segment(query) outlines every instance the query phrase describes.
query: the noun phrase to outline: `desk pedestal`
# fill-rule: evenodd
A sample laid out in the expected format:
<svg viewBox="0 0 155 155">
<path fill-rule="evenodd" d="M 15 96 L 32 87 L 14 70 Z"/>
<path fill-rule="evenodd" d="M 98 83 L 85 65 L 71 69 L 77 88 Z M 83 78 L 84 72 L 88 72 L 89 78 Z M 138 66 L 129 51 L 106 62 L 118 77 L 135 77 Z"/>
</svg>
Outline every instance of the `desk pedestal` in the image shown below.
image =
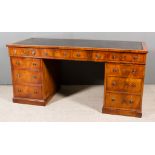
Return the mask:
<svg viewBox="0 0 155 155">
<path fill-rule="evenodd" d="M 43 59 L 23 58 L 13 57 L 11 58 L 12 70 L 13 91 L 14 95 L 13 100 L 13 102 L 17 103 L 28 104 L 43 106 L 47 105 L 46 104 L 52 97 L 60 87 L 59 81 L 60 75 L 60 64 L 55 61 L 50 61 L 48 60 L 44 61 Z"/>
<path fill-rule="evenodd" d="M 105 68 L 105 80 L 104 85 L 105 83 L 104 94 L 104 100 L 103 113 L 112 114 L 125 115 L 130 116 L 141 117 L 142 115 L 142 98 L 144 81 L 145 67 L 144 65 L 137 65 L 118 63 L 106 63 Z"/>
</svg>

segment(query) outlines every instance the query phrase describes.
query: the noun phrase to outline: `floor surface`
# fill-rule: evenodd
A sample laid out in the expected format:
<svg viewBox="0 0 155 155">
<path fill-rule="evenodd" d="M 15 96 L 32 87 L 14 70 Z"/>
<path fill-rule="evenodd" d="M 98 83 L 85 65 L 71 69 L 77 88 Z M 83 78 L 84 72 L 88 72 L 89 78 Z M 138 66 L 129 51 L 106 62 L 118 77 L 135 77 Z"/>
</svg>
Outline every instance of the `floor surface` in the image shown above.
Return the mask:
<svg viewBox="0 0 155 155">
<path fill-rule="evenodd" d="M 4 86 L 0 86 L 0 121 L 3 122 L 7 121 L 8 122 L 58 122 L 97 122 L 118 122 L 123 121 L 127 122 L 140 121 L 155 121 L 155 85 L 145 85 L 144 89 L 143 102 L 143 114 L 142 118 L 138 118 L 122 116 L 115 115 L 103 114 L 101 112 L 102 107 L 104 90 L 102 85 L 80 86 L 62 86 L 62 88 L 50 101 L 45 107 L 39 106 L 26 105 L 20 104 L 12 103 L 12 86 L 6 86 L 2 85 Z"/>
</svg>

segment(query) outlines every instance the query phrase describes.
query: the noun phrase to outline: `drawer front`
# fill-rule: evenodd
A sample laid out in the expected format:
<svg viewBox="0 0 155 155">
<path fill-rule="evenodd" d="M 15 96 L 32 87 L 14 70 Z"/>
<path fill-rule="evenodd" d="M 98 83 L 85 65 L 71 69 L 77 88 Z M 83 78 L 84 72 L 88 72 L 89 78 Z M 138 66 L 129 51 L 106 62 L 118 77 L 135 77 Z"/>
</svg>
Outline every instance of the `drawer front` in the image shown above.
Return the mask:
<svg viewBox="0 0 155 155">
<path fill-rule="evenodd" d="M 14 69 L 25 69 L 40 70 L 41 68 L 41 60 L 37 59 L 27 58 L 22 58 L 12 57 L 11 59 L 12 65 Z"/>
<path fill-rule="evenodd" d="M 48 57 L 46 58 L 50 57 L 53 57 L 55 50 L 56 49 L 40 49 L 40 54 L 41 52 L 42 57 Z"/>
<path fill-rule="evenodd" d="M 142 88 L 143 80 L 141 79 L 135 79 L 127 78 L 111 77 L 107 77 L 107 81 L 106 86 L 107 91 L 111 91 L 120 92 L 132 93 L 141 94 L 142 90 Z"/>
<path fill-rule="evenodd" d="M 10 48 L 9 50 L 10 56 L 14 56 L 19 57 L 17 56 L 30 57 L 36 57 L 34 56 L 39 57 L 40 55 L 40 51 L 36 49 L 30 48 Z"/>
<path fill-rule="evenodd" d="M 115 62 L 127 62 L 136 63 L 145 64 L 145 59 L 146 55 L 144 54 L 133 54 L 129 53 L 131 54 L 123 53 L 110 53 L 109 56 L 109 60 Z"/>
<path fill-rule="evenodd" d="M 71 56 L 71 50 L 62 50 L 48 49 L 43 49 L 45 50 L 41 50 L 43 51 L 41 52 L 43 57 L 51 58 L 50 57 L 52 58 L 61 59 L 69 59 Z"/>
<path fill-rule="evenodd" d="M 106 72 L 108 76 L 117 76 L 124 77 L 139 78 L 144 78 L 145 66 L 143 65 L 135 65 L 119 64 L 106 64 Z"/>
<path fill-rule="evenodd" d="M 36 72 L 24 70 L 13 70 L 13 82 L 16 83 L 26 83 L 30 84 L 28 83 L 33 84 L 41 84 L 42 80 L 41 79 L 41 74 L 40 72 Z"/>
<path fill-rule="evenodd" d="M 71 57 L 71 51 L 69 50 L 56 50 L 54 53 L 53 57 L 56 58 L 61 58 L 65 59 L 66 58 L 67 59 Z"/>
<path fill-rule="evenodd" d="M 105 107 L 111 107 L 117 109 L 141 109 L 141 96 L 137 95 L 127 95 L 119 93 L 120 94 L 114 93 L 108 93 L 106 94 Z"/>
<path fill-rule="evenodd" d="M 73 51 L 72 54 L 73 59 L 78 59 L 82 60 L 82 59 L 86 60 L 90 57 L 89 56 L 88 52 L 84 51 Z"/>
<path fill-rule="evenodd" d="M 100 52 L 93 52 L 92 57 L 93 60 L 98 61 L 106 60 L 107 59 L 107 55 L 104 51 L 104 53 Z"/>
<path fill-rule="evenodd" d="M 42 87 L 31 86 L 19 85 L 14 85 L 14 96 L 17 97 L 25 98 L 38 99 L 42 99 Z"/>
</svg>

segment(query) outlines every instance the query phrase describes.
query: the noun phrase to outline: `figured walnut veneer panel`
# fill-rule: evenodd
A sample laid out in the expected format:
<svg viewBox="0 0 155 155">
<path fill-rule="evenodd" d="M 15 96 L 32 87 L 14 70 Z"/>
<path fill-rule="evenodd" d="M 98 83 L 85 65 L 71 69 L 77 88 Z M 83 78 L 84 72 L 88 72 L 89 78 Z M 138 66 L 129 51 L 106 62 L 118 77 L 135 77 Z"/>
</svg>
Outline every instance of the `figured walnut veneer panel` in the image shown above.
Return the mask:
<svg viewBox="0 0 155 155">
<path fill-rule="evenodd" d="M 107 64 L 107 75 L 110 76 L 123 77 L 138 78 L 143 78 L 145 73 L 145 66 L 143 65 L 134 65 L 122 64 L 111 63 Z"/>
<path fill-rule="evenodd" d="M 14 95 L 15 99 L 17 97 L 21 98 L 25 98 L 30 99 L 28 98 L 33 99 L 42 99 L 43 97 L 42 87 L 40 86 L 34 86 L 22 85 L 16 84 L 18 85 L 14 85 Z"/>
<path fill-rule="evenodd" d="M 141 96 L 139 95 L 131 95 L 127 94 L 111 93 L 107 93 L 106 96 L 105 107 L 107 107 L 119 109 L 140 109 L 141 107 Z"/>
<path fill-rule="evenodd" d="M 12 57 L 11 60 L 12 68 L 15 69 L 27 69 L 39 71 L 41 68 L 41 60 L 39 59 L 26 58 Z"/>
<path fill-rule="evenodd" d="M 42 83 L 42 79 L 41 74 L 40 72 L 36 72 L 27 70 L 23 70 L 15 69 L 13 72 L 13 82 L 15 83 L 19 83 L 34 84 L 40 84 Z"/>
</svg>

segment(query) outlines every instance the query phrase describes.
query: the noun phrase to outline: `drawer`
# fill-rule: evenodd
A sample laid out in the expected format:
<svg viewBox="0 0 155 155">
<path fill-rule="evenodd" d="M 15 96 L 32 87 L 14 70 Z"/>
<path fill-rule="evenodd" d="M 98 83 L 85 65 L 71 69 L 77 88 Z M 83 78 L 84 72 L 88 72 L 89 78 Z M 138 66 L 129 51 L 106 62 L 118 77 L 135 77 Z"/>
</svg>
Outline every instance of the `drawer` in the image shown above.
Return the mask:
<svg viewBox="0 0 155 155">
<path fill-rule="evenodd" d="M 117 76 L 124 77 L 139 78 L 144 78 L 145 70 L 145 66 L 143 65 L 135 65 L 119 64 L 113 64 L 110 63 L 106 64 L 106 74 L 109 76 Z"/>
<path fill-rule="evenodd" d="M 40 72 L 36 72 L 24 70 L 13 70 L 13 74 L 12 72 L 13 76 L 13 82 L 16 83 L 24 83 L 37 84 L 41 84 L 42 80 L 41 78 L 41 74 Z"/>
<path fill-rule="evenodd" d="M 79 60 L 86 59 L 86 61 L 89 57 L 89 56 L 88 52 L 84 51 L 73 51 L 72 55 L 73 59 L 81 59 Z"/>
<path fill-rule="evenodd" d="M 142 91 L 143 80 L 141 79 L 134 79 L 128 78 L 112 77 L 107 77 L 106 83 L 106 87 L 107 91 L 123 92 L 130 93 L 134 93 L 138 94 L 136 93 L 140 94 Z"/>
<path fill-rule="evenodd" d="M 40 49 L 42 57 L 53 57 L 55 50 L 56 49 Z"/>
<path fill-rule="evenodd" d="M 114 93 L 107 93 L 106 96 L 105 101 L 105 105 L 103 106 L 108 107 L 109 107 L 117 109 L 141 109 L 141 96 L 137 95 L 127 95 L 119 93 L 120 94 Z"/>
<path fill-rule="evenodd" d="M 49 49 L 46 49 L 42 50 L 42 56 L 45 57 L 50 58 L 48 57 L 59 59 L 69 59 L 71 56 L 71 50 L 61 50 Z"/>
<path fill-rule="evenodd" d="M 109 55 L 109 59 L 110 61 L 119 62 L 127 62 L 138 63 L 145 64 L 145 60 L 146 56 L 145 54 L 133 54 L 129 53 L 131 54 L 127 53 L 110 53 Z"/>
<path fill-rule="evenodd" d="M 42 87 L 32 86 L 18 85 L 14 85 L 14 96 L 16 97 L 25 98 L 38 99 L 42 99 Z"/>
<path fill-rule="evenodd" d="M 107 58 L 107 56 L 105 52 L 104 53 L 100 52 L 93 52 L 92 57 L 93 60 L 100 61 L 108 59 Z"/>
<path fill-rule="evenodd" d="M 36 57 L 34 56 L 39 57 L 40 55 L 40 50 L 31 48 L 10 48 L 9 50 L 10 56 L 15 56 L 19 57 L 17 56 L 30 57 Z"/>
<path fill-rule="evenodd" d="M 40 59 L 26 58 L 22 58 L 12 57 L 11 60 L 12 65 L 14 69 L 25 69 L 40 70 L 41 68 L 41 60 Z"/>
<path fill-rule="evenodd" d="M 63 59 L 67 58 L 66 59 L 71 57 L 71 50 L 56 50 L 54 53 L 53 57 L 56 58 L 65 58 Z"/>
</svg>

